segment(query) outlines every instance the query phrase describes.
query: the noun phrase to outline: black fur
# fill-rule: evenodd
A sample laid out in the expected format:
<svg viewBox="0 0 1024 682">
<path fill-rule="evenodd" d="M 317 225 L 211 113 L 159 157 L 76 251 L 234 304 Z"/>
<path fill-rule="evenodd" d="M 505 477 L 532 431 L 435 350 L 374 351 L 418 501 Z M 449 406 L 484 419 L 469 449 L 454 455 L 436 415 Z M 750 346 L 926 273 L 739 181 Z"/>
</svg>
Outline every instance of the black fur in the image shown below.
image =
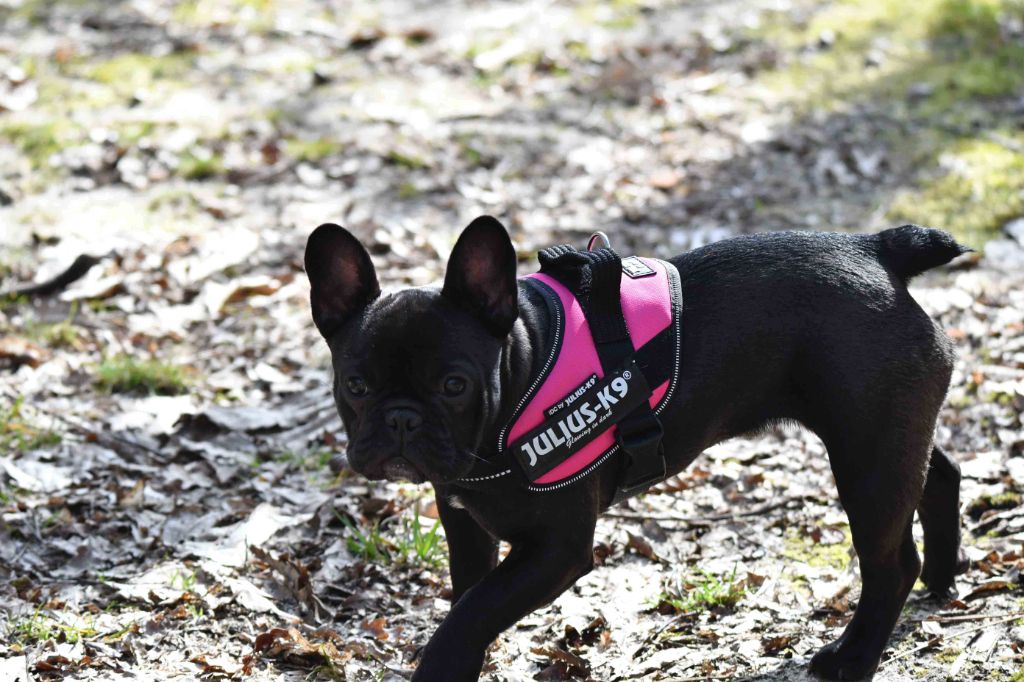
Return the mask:
<svg viewBox="0 0 1024 682">
<path fill-rule="evenodd" d="M 680 274 L 685 311 L 682 324 L 682 370 L 674 397 L 662 417 L 669 476 L 679 472 L 709 446 L 779 420 L 796 420 L 819 435 L 827 447 L 840 498 L 849 518 L 864 585 L 857 613 L 839 639 L 812 659 L 812 670 L 826 679 L 860 679 L 872 675 L 921 565 L 910 532 L 915 508 L 926 531 L 924 578 L 930 589 L 945 594 L 963 565 L 959 547 L 959 471 L 954 461 L 932 443 L 935 419 L 948 387 L 954 351 L 945 335 L 906 291 L 906 279 L 964 252 L 946 233 L 908 225 L 878 234 L 767 233 L 718 242 L 671 259 Z M 615 463 L 610 462 L 579 483 L 552 492 L 527 492 L 512 475 L 472 484 L 457 481 L 471 471 L 476 476 L 499 471 L 509 464 L 495 459 L 495 438 L 542 359 L 537 352 L 549 332 L 541 306 L 520 288 L 517 318 L 507 334 L 496 333 L 494 312 L 509 309 L 479 302 L 495 300 L 493 293 L 473 289 L 482 285 L 480 276 L 465 278 L 451 268 L 465 268 L 464 259 L 452 255 L 444 293 L 430 289 L 407 290 L 371 302 L 328 337 L 335 371 L 335 399 L 350 436 L 351 466 L 370 477 L 403 476 L 432 482 L 448 539 L 455 604 L 427 645 L 414 679 L 440 681 L 477 679 L 486 648 L 506 627 L 557 596 L 592 567 L 593 531 L 599 511 L 609 506 L 619 474 Z M 494 228 L 468 229 L 459 240 L 463 253 L 474 253 L 476 274 L 491 272 L 488 285 L 500 291 L 514 285 L 508 266 L 508 238 L 496 240 Z M 364 255 L 339 235 L 341 259 L 358 268 Z M 453 375 L 465 378 L 466 392 L 452 397 L 440 387 Z M 366 395 L 354 396 L 345 388 L 354 376 L 369 386 Z M 394 414 L 405 420 L 413 413 L 419 428 L 396 430 Z M 498 565 L 499 538 L 512 544 L 510 554 Z M 325 290 L 311 270 L 314 292 Z M 478 283 L 449 288 L 448 280 Z"/>
</svg>

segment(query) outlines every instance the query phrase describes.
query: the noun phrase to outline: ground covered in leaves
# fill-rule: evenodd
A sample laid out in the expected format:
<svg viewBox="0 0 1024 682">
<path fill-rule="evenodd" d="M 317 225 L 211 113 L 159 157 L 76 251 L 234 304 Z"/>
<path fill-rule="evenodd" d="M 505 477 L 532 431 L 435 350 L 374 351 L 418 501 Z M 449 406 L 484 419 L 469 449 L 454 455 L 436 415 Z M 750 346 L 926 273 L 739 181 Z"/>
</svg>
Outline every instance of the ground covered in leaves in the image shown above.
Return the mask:
<svg viewBox="0 0 1024 682">
<path fill-rule="evenodd" d="M 479 213 L 494 213 L 510 226 L 527 272 L 537 248 L 605 229 L 620 250 L 665 256 L 734 233 L 771 229 L 876 229 L 907 220 L 950 228 L 979 253 L 916 281 L 913 293 L 956 343 L 960 357 L 936 437 L 963 465 L 964 539 L 972 564 L 952 602 L 912 596 L 876 679 L 1020 680 L 1024 642 L 1024 433 L 1024 10 L 1016 0 L 668 2 L 275 2 L 271 0 L 0 1 L 0 537 L 0 679 L 398 679 L 410 676 L 416 652 L 449 608 L 446 552 L 428 487 L 366 482 L 344 468 L 345 438 L 330 401 L 327 355 L 309 320 L 301 252 L 306 234 L 321 221 L 345 223 L 370 245 L 386 285 L 435 282 L 459 229 Z M 489 680 L 803 679 L 808 656 L 839 633 L 857 600 L 860 581 L 821 442 L 794 428 L 718 445 L 684 474 L 605 516 L 599 524 L 595 570 L 550 606 L 524 619 L 491 648 L 484 677 Z M 47 286 L 82 255 L 83 278 Z"/>
</svg>

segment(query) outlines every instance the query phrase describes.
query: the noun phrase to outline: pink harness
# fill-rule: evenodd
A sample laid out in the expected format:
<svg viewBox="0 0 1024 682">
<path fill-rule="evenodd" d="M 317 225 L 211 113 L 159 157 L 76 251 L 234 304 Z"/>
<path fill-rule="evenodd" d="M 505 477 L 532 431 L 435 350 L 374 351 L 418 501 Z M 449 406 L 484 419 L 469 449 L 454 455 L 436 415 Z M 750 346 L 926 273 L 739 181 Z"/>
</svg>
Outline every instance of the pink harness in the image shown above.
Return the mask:
<svg viewBox="0 0 1024 682">
<path fill-rule="evenodd" d="M 622 314 L 635 356 L 651 369 L 632 363 L 616 377 L 606 377 L 583 306 L 568 287 L 543 271 L 521 278 L 521 282 L 541 293 L 549 305 L 553 338 L 543 369 L 520 402 L 514 414 L 499 436 L 498 453 L 512 451 L 520 463 L 530 490 L 549 490 L 564 487 L 589 474 L 619 450 L 614 424 L 623 416 L 612 411 L 645 401 L 657 415 L 672 397 L 678 372 L 681 297 L 676 269 L 668 262 L 647 258 L 630 258 L 622 261 L 623 272 L 619 289 Z M 487 480 L 510 472 L 465 480 Z M 626 395 L 640 391 L 640 396 Z"/>
</svg>

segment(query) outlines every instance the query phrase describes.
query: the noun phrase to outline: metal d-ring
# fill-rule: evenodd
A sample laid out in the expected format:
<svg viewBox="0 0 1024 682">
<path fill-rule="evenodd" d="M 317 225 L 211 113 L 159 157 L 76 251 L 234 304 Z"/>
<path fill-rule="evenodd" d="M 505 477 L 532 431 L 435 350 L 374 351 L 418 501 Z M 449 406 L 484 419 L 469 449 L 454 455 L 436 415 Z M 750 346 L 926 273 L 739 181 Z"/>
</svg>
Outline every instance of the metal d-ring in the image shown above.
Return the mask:
<svg viewBox="0 0 1024 682">
<path fill-rule="evenodd" d="M 602 231 L 597 231 L 592 234 L 588 241 L 587 248 L 588 251 L 594 251 L 595 242 L 600 241 L 600 248 L 610 249 L 611 247 L 609 237 Z"/>
</svg>

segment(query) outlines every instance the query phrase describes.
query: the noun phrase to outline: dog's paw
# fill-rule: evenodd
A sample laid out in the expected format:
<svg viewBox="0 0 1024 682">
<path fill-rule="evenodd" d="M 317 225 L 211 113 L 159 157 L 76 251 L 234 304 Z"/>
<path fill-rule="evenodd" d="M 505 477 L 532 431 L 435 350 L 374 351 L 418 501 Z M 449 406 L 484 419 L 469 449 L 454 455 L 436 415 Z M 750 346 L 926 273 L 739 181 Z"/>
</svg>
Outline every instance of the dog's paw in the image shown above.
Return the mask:
<svg viewBox="0 0 1024 682">
<path fill-rule="evenodd" d="M 814 655 L 810 663 L 810 672 L 818 677 L 826 680 L 841 681 L 848 681 L 871 680 L 878 663 L 878 659 L 870 657 L 866 657 L 858 651 L 850 651 L 850 647 L 842 647 L 838 641 L 825 646 Z"/>
</svg>

